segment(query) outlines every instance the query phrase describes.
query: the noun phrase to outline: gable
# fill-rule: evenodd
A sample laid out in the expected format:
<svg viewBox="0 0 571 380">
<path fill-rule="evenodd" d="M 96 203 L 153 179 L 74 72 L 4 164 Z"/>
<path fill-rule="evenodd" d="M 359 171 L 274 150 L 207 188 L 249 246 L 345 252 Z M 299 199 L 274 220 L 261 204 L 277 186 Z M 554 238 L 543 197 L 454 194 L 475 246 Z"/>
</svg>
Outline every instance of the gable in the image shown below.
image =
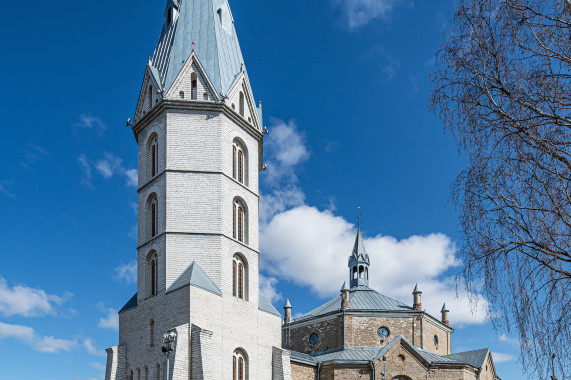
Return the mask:
<svg viewBox="0 0 571 380">
<path fill-rule="evenodd" d="M 146 115 L 155 106 L 162 100 L 160 78 L 157 77 L 158 73 L 149 62 L 149 64 L 147 64 L 142 86 L 140 92 L 134 119 L 134 123 Z"/>
<path fill-rule="evenodd" d="M 226 103 L 231 109 L 244 118 L 244 120 L 253 126 L 257 129 L 261 129 L 258 112 L 246 78 L 245 74 L 241 73 L 237 78 L 225 101 Z"/>
<path fill-rule="evenodd" d="M 189 57 L 167 93 L 165 98 L 172 100 L 184 100 L 211 101 L 215 101 L 219 99 L 218 95 L 206 73 L 200 63 L 200 62 L 193 51 Z M 196 86 L 193 92 L 193 82 L 195 82 Z"/>
</svg>

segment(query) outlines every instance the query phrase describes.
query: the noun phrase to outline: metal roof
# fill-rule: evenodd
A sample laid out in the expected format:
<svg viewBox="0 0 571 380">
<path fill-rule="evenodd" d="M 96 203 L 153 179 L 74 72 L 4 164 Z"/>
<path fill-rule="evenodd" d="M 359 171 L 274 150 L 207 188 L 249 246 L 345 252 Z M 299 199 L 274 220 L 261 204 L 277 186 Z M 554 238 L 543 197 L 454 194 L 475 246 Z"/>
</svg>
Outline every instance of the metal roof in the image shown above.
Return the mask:
<svg viewBox="0 0 571 380">
<path fill-rule="evenodd" d="M 205 71 L 218 93 L 227 95 L 237 78 L 242 72 L 246 73 L 241 49 L 238 40 L 230 7 L 227 0 L 180 0 L 179 15 L 169 24 L 166 20 L 153 56 L 152 65 L 157 68 L 161 78 L 163 90 L 168 91 L 192 52 L 194 50 Z M 246 74 L 246 78 L 249 86 L 249 82 Z"/>
<path fill-rule="evenodd" d="M 426 350 L 418 348 L 411 344 L 403 335 L 400 335 L 382 348 L 360 347 L 342 347 L 338 349 L 331 350 L 321 353 L 311 354 L 307 354 L 291 351 L 291 360 L 295 362 L 300 362 L 312 365 L 316 365 L 319 363 L 334 361 L 344 362 L 371 361 L 376 362 L 400 342 L 418 355 L 428 363 L 433 364 L 472 364 L 453 358 L 449 356 L 440 356 Z M 462 353 L 466 355 L 471 353 Z M 474 351 L 477 352 L 484 350 Z"/>
<path fill-rule="evenodd" d="M 479 369 L 483 366 L 489 352 L 489 349 L 485 348 L 486 349 L 482 349 L 453 354 L 445 356 L 445 357 L 458 362 L 468 364 L 474 367 Z"/>
<path fill-rule="evenodd" d="M 350 306 L 347 310 L 385 311 L 414 311 L 414 309 L 410 306 L 383 295 L 366 286 L 359 286 L 357 287 L 353 287 L 350 291 Z M 321 306 L 298 318 L 294 322 L 303 321 L 331 313 L 341 310 L 341 296 L 338 296 Z"/>
<path fill-rule="evenodd" d="M 175 291 L 183 288 L 187 286 L 192 286 L 208 291 L 217 295 L 222 296 L 222 292 L 221 291 L 208 276 L 200 267 L 196 262 L 193 262 L 165 292 L 167 294 L 171 293 Z"/>
<path fill-rule="evenodd" d="M 281 318 L 282 317 L 280 313 L 277 310 L 265 296 L 260 292 L 259 293 L 259 302 L 258 309 Z"/>
<path fill-rule="evenodd" d="M 138 306 L 137 295 L 137 293 L 135 293 L 135 294 L 123 307 L 119 312 L 120 313 L 134 308 Z"/>
</svg>

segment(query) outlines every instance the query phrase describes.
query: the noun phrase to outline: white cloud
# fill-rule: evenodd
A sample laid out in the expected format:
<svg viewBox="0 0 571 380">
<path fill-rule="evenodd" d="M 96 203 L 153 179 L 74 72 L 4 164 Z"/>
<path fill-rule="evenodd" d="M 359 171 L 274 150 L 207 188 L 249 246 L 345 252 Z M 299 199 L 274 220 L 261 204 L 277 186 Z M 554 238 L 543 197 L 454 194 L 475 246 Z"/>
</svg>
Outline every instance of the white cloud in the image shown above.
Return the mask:
<svg viewBox="0 0 571 380">
<path fill-rule="evenodd" d="M 81 154 L 77 161 L 83 173 L 82 182 L 85 185 L 89 187 L 93 187 L 91 182 L 93 169 L 105 179 L 108 180 L 118 175 L 124 177 L 126 186 L 131 187 L 137 187 L 138 183 L 138 173 L 137 169 L 125 167 L 121 158 L 104 151 L 103 158 L 93 161 L 87 158 L 85 154 Z"/>
<path fill-rule="evenodd" d="M 124 174 L 125 174 L 126 180 L 126 185 L 132 187 L 137 187 L 138 185 L 138 170 L 136 169 L 127 169 Z"/>
<path fill-rule="evenodd" d="M 38 336 L 32 328 L 27 326 L 15 325 L 7 324 L 0 322 L 0 339 L 13 338 L 18 340 L 21 342 L 31 346 L 37 351 L 45 353 L 58 353 L 61 351 L 70 351 L 73 347 L 77 345 L 77 341 L 74 341 L 62 339 L 57 339 L 52 336 Z"/>
<path fill-rule="evenodd" d="M 124 280 L 127 284 L 131 284 L 136 283 L 137 279 L 137 262 L 134 260 L 126 264 L 123 264 L 115 268 L 115 278 L 120 280 Z"/>
<path fill-rule="evenodd" d="M 20 285 L 10 287 L 4 278 L 0 278 L 0 312 L 6 316 L 20 315 L 26 317 L 42 316 L 48 314 L 52 315 L 56 313 L 54 306 L 62 304 L 67 299 L 72 296 L 70 292 L 62 297 L 54 295 L 47 294 L 44 290 L 32 288 Z"/>
<path fill-rule="evenodd" d="M 290 281 L 301 286 L 307 286 L 320 297 L 332 297 L 337 295 L 344 281 L 348 279 L 347 259 L 352 250 L 356 233 L 353 225 L 341 217 L 328 210 L 321 211 L 314 207 L 304 205 L 276 214 L 261 232 L 261 249 L 264 253 L 262 265 L 268 273 L 280 279 Z M 466 295 L 460 290 L 457 295 L 454 279 L 445 277 L 446 271 L 460 264 L 455 256 L 456 250 L 454 243 L 444 234 L 432 234 L 422 236 L 413 236 L 400 240 L 387 236 L 378 235 L 365 239 L 366 248 L 371 258 L 370 275 L 370 286 L 384 294 L 406 303 L 412 304 L 412 291 L 416 282 L 423 292 L 423 306 L 432 315 L 439 318 L 442 305 L 445 301 L 450 311 L 450 321 L 457 325 L 485 322 L 487 302 L 480 296 L 477 312 L 473 315 L 471 305 Z"/>
<path fill-rule="evenodd" d="M 106 352 L 97 350 L 93 341 L 91 338 L 86 338 L 83 342 L 83 346 L 87 352 L 91 355 L 98 356 L 106 356 Z"/>
<path fill-rule="evenodd" d="M 103 317 L 99 319 L 99 321 L 98 326 L 105 329 L 112 329 L 118 331 L 119 327 L 119 318 L 117 310 L 113 309 L 108 309 L 107 317 Z"/>
<path fill-rule="evenodd" d="M 344 13 L 347 23 L 348 29 L 353 29 L 361 27 L 376 19 L 382 19 L 387 20 L 391 13 L 399 6 L 408 5 L 412 4 L 412 2 L 408 0 L 334 0 L 334 2 Z"/>
<path fill-rule="evenodd" d="M 274 186 L 278 186 L 284 182 L 291 183 L 297 182 L 297 177 L 294 170 L 294 167 L 307 160 L 310 155 L 305 145 L 305 135 L 299 131 L 297 125 L 292 121 L 286 123 L 281 120 L 273 120 L 269 135 L 264 141 L 267 152 L 267 159 L 268 169 L 265 174 L 266 185 Z"/>
<path fill-rule="evenodd" d="M 492 355 L 494 363 L 498 364 L 499 363 L 511 361 L 515 360 L 515 357 L 512 355 L 503 353 L 493 352 L 492 351 Z"/>
<path fill-rule="evenodd" d="M 260 221 L 263 226 L 276 214 L 284 211 L 289 208 L 303 205 L 305 200 L 305 195 L 301 189 L 296 186 L 292 186 L 282 189 L 276 189 L 269 194 L 262 194 L 260 204 Z"/>
<path fill-rule="evenodd" d="M 79 165 L 82 172 L 81 184 L 87 187 L 92 188 L 93 186 L 91 182 L 92 178 L 92 168 L 90 163 L 89 163 L 85 154 L 81 154 L 78 158 L 77 161 L 78 165 Z"/>
<path fill-rule="evenodd" d="M 259 279 L 259 287 L 260 291 L 269 301 L 273 303 L 283 298 L 281 293 L 278 292 L 276 288 L 278 281 L 275 277 L 267 277 L 260 274 Z"/>
<path fill-rule="evenodd" d="M 104 371 L 105 369 L 106 371 L 106 365 L 101 363 L 96 362 L 92 362 L 88 364 L 93 368 Z"/>
<path fill-rule="evenodd" d="M 73 125 L 75 133 L 79 130 L 85 130 L 93 132 L 97 134 L 102 137 L 107 128 L 104 122 L 98 117 L 96 117 L 89 113 L 85 114 L 81 114 L 78 119 L 78 121 Z"/>
<path fill-rule="evenodd" d="M 503 333 L 498 337 L 499 341 L 511 344 L 519 347 L 520 343 L 519 339 L 512 338 Z"/>
<path fill-rule="evenodd" d="M 14 182 L 3 180 L 1 181 L 0 182 L 0 193 L 1 193 L 11 198 L 15 198 L 15 194 L 10 191 L 10 188 Z"/>
</svg>

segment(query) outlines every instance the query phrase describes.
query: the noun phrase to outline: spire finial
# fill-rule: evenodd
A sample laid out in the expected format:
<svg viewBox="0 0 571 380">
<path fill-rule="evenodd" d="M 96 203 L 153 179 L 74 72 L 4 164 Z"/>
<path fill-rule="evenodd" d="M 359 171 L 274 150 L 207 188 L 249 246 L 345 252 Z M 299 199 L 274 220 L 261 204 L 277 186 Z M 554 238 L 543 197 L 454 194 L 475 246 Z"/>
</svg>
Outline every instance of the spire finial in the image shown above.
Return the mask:
<svg viewBox="0 0 571 380">
<path fill-rule="evenodd" d="M 360 231 L 360 222 L 362 215 L 360 212 L 360 206 L 358 203 L 358 213 L 357 217 L 358 221 L 358 228 Z"/>
</svg>

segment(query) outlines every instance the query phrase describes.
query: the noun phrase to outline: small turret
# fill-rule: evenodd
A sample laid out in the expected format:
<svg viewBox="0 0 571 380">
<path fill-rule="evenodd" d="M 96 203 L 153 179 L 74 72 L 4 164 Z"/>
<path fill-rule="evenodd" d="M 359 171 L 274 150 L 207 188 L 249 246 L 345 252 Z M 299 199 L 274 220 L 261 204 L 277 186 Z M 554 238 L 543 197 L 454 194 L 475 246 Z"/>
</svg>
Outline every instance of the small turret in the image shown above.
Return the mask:
<svg viewBox="0 0 571 380">
<path fill-rule="evenodd" d="M 341 304 L 341 309 L 349 309 L 350 307 L 350 290 L 345 281 L 341 290 L 341 295 L 342 299 Z"/>
<path fill-rule="evenodd" d="M 369 257 L 365 249 L 364 243 L 359 228 L 356 238 L 352 253 L 349 259 L 348 265 L 350 270 L 350 287 L 352 288 L 358 286 L 369 286 L 369 276 L 368 270 L 370 263 Z"/>
<path fill-rule="evenodd" d="M 292 307 L 290 302 L 289 299 L 286 299 L 286 303 L 284 306 L 284 313 L 285 311 L 284 322 L 286 323 L 290 323 L 292 320 L 291 313 Z"/>
<path fill-rule="evenodd" d="M 422 305 L 421 301 L 422 291 L 421 292 L 418 288 L 418 284 L 416 284 L 416 285 L 412 294 L 413 294 L 413 308 L 416 310 L 420 310 L 422 309 Z"/>
<path fill-rule="evenodd" d="M 442 317 L 442 323 L 443 323 L 449 326 L 450 323 L 449 322 L 448 318 L 449 314 L 449 310 L 447 308 L 445 302 L 444 304 L 441 311 Z"/>
</svg>

